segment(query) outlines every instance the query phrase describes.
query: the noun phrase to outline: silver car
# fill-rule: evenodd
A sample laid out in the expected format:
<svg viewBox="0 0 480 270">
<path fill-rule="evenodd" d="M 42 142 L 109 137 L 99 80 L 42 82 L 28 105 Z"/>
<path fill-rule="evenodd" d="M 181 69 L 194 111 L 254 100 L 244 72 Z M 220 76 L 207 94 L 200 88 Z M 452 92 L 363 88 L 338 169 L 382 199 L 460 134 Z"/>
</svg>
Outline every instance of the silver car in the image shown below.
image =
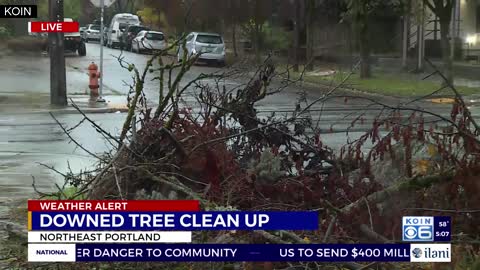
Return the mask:
<svg viewBox="0 0 480 270">
<path fill-rule="evenodd" d="M 85 42 L 89 42 L 91 40 L 100 41 L 100 25 L 91 24 L 87 26 L 83 33 L 83 38 Z"/>
<path fill-rule="evenodd" d="M 164 35 L 162 32 L 152 31 L 144 31 L 139 32 L 136 37 L 132 41 L 131 50 L 140 53 L 143 51 L 157 51 L 166 49 L 166 44 Z"/>
<path fill-rule="evenodd" d="M 200 54 L 198 60 L 208 62 L 214 62 L 222 66 L 225 65 L 225 44 L 223 39 L 221 35 L 214 33 L 193 32 L 186 36 L 186 41 L 187 59 L 194 55 Z M 177 58 L 179 62 L 183 60 L 184 53 L 183 50 L 179 50 L 177 54 Z"/>
</svg>

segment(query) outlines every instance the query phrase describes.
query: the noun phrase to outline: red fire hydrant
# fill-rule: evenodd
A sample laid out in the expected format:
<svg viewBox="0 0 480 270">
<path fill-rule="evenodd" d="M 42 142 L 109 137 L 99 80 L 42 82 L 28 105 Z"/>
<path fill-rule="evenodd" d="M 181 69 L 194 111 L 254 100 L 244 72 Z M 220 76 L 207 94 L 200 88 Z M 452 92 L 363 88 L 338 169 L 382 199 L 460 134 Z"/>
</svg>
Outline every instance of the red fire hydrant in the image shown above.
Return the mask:
<svg viewBox="0 0 480 270">
<path fill-rule="evenodd" d="M 95 97 L 99 95 L 98 91 L 99 87 L 99 79 L 101 75 L 99 71 L 98 70 L 98 66 L 93 62 L 89 65 L 88 69 L 89 81 L 90 95 Z"/>
</svg>

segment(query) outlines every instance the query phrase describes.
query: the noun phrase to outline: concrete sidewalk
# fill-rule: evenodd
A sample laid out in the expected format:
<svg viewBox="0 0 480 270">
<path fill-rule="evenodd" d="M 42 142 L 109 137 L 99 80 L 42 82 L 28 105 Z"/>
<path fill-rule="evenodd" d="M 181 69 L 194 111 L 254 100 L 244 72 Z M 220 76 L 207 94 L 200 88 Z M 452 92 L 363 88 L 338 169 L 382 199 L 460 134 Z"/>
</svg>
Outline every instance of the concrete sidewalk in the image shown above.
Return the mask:
<svg viewBox="0 0 480 270">
<path fill-rule="evenodd" d="M 89 96 L 85 95 L 71 95 L 67 97 L 68 105 L 64 107 L 50 105 L 50 98 L 49 94 L 37 93 L 38 94 L 28 93 L 10 93 L 0 92 L 0 112 L 7 113 L 43 113 L 47 112 L 64 113 L 79 113 L 77 109 L 72 105 L 75 104 L 79 109 L 85 113 L 104 113 L 125 112 L 128 110 L 126 96 L 121 96 L 109 95 L 102 97 L 107 101 L 103 103 L 97 102 Z"/>
<path fill-rule="evenodd" d="M 75 67 L 67 66 L 66 73 L 67 98 L 69 105 L 65 107 L 59 107 L 50 105 L 50 87 L 49 58 L 36 56 L 5 56 L 0 58 L 2 65 L 0 65 L 0 112 L 7 113 L 29 113 L 54 111 L 58 113 L 79 113 L 72 105 L 72 101 L 85 113 L 96 113 L 123 112 L 127 110 L 127 98 L 119 92 L 104 85 L 103 96 L 106 101 L 105 103 L 97 103 L 90 98 L 90 90 L 88 87 L 88 76 L 86 72 Z"/>
</svg>

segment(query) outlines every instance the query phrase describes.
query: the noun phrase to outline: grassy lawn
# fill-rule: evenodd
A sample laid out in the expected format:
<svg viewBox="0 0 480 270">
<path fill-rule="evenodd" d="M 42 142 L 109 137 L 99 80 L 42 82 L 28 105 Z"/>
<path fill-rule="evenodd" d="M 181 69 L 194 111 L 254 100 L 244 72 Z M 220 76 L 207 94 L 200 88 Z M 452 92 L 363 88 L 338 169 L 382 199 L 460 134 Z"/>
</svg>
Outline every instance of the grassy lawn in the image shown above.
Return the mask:
<svg viewBox="0 0 480 270">
<path fill-rule="evenodd" d="M 432 93 L 440 88 L 440 84 L 432 81 L 420 80 L 413 77 L 410 77 L 406 74 L 400 74 L 396 75 L 392 74 L 385 74 L 374 72 L 372 78 L 366 79 L 360 79 L 358 74 L 352 74 L 349 79 L 345 82 L 345 88 L 352 88 L 363 91 L 385 95 L 406 97 L 411 96 L 424 96 Z M 304 74 L 304 79 L 306 82 L 331 85 L 336 85 L 342 82 L 349 73 L 344 72 L 337 72 L 336 74 L 327 76 Z M 457 86 L 456 89 L 459 90 L 461 94 L 466 95 L 480 93 L 480 89 L 463 86 Z M 450 89 L 445 89 L 436 94 L 439 96 L 452 95 L 453 94 Z M 294 77 L 300 75 L 298 74 L 293 74 Z"/>
</svg>

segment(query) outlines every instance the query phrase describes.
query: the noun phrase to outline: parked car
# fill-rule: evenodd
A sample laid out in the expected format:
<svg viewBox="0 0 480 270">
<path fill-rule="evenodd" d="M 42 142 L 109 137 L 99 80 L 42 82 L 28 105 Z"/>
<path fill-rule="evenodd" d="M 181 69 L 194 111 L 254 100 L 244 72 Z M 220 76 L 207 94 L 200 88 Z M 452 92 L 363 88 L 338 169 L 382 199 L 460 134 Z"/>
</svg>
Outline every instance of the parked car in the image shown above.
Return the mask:
<svg viewBox="0 0 480 270">
<path fill-rule="evenodd" d="M 72 33 L 64 33 L 64 46 L 66 51 L 77 52 L 79 56 L 85 56 L 86 54 L 86 47 L 81 37 L 80 32 L 74 32 Z M 69 18 L 65 18 L 63 22 L 73 22 L 73 19 Z"/>
<path fill-rule="evenodd" d="M 151 51 L 162 50 L 166 48 L 165 36 L 162 32 L 154 31 L 144 31 L 139 32 L 136 37 L 132 41 L 132 51 L 140 53 L 146 51 Z"/>
<path fill-rule="evenodd" d="M 99 25 L 92 24 L 88 25 L 83 34 L 83 40 L 88 43 L 91 40 L 100 41 L 100 25 Z"/>
<path fill-rule="evenodd" d="M 186 42 L 185 46 L 187 53 L 187 58 L 200 53 L 198 60 L 208 62 L 214 62 L 221 66 L 225 65 L 225 45 L 224 40 L 220 34 L 213 33 L 193 32 L 186 36 Z M 179 62 L 183 60 L 184 54 L 183 50 L 179 49 L 177 53 L 177 58 Z"/>
<path fill-rule="evenodd" d="M 80 33 L 82 38 L 83 38 L 85 30 L 87 29 L 87 26 L 83 26 L 85 27 L 80 27 L 79 30 Z"/>
<path fill-rule="evenodd" d="M 146 31 L 150 30 L 148 27 L 139 25 L 128 25 L 126 29 L 122 34 L 120 44 L 120 48 L 126 50 L 131 51 L 132 40 L 137 36 L 139 32 L 146 30 Z"/>
<path fill-rule="evenodd" d="M 107 37 L 107 46 L 112 48 L 120 45 L 121 36 L 123 31 L 126 29 L 128 25 L 140 25 L 140 21 L 138 16 L 133 14 L 125 13 L 121 13 L 115 15 L 112 19 L 108 30 Z"/>
</svg>

